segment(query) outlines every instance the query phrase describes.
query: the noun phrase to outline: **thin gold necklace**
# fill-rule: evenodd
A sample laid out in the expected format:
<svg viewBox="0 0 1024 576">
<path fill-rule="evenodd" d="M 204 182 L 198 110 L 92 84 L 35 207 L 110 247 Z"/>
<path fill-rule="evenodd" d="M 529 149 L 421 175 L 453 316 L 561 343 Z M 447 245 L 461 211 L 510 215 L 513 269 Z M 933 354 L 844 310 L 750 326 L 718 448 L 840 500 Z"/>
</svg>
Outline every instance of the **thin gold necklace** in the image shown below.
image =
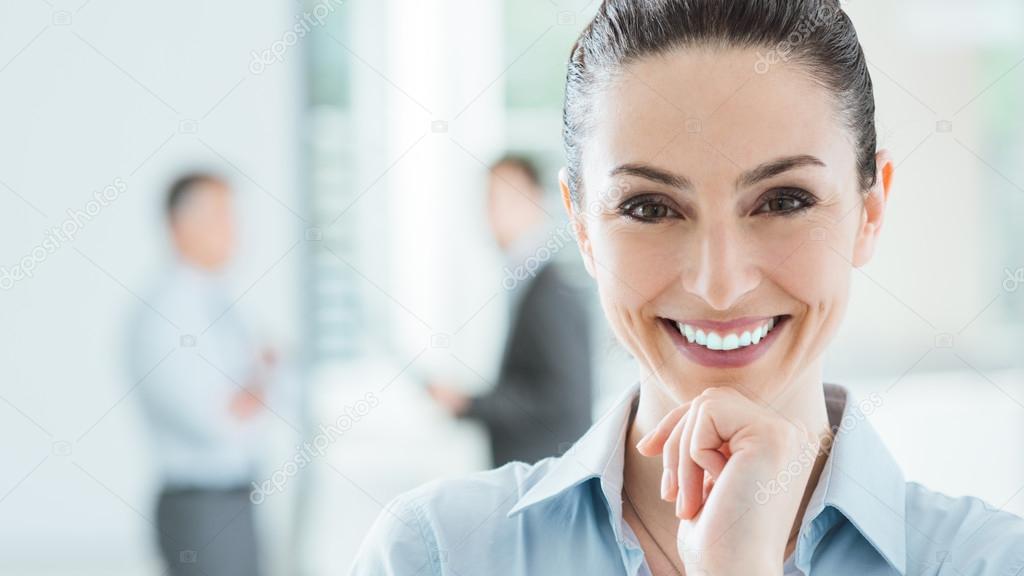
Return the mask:
<svg viewBox="0 0 1024 576">
<path fill-rule="evenodd" d="M 660 544 L 648 527 L 637 506 L 634 504 L 627 491 L 624 483 L 623 488 L 623 495 L 636 515 L 645 532 L 649 535 L 651 539 L 662 554 L 675 571 L 677 575 L 682 576 L 682 572 L 675 565 L 671 557 Z"/>
</svg>

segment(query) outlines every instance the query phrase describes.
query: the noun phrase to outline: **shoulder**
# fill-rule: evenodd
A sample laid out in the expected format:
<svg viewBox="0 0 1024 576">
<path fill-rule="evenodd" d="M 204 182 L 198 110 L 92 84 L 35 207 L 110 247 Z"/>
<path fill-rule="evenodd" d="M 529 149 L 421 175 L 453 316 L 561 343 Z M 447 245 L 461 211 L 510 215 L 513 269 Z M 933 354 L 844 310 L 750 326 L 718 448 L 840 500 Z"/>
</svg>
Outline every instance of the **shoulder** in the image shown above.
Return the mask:
<svg viewBox="0 0 1024 576">
<path fill-rule="evenodd" d="M 178 341 L 178 326 L 183 326 L 179 307 L 175 305 L 173 286 L 166 281 L 153 283 L 144 291 L 144 300 L 134 304 L 126 318 L 127 342 L 129 350 L 138 357 L 147 370 Z M 169 322 L 167 318 L 172 318 L 174 323 Z"/>
<path fill-rule="evenodd" d="M 935 491 L 915 482 L 907 482 L 906 507 L 908 573 L 917 562 L 922 570 L 931 565 L 940 574 L 971 574 L 1016 575 L 1024 568 L 1024 519 L 971 496 L 954 497 Z"/>
<path fill-rule="evenodd" d="M 548 467 L 552 459 L 548 458 L 533 464 L 518 461 L 510 462 L 497 468 L 456 477 L 432 481 L 406 492 L 395 499 L 419 511 L 425 519 L 440 526 L 448 525 L 446 520 L 472 521 L 473 517 L 483 514 L 503 518 L 525 492 L 529 490 Z"/>
<path fill-rule="evenodd" d="M 432 481 L 394 497 L 382 510 L 362 544 L 353 567 L 353 574 L 411 574 L 421 570 L 420 574 L 439 574 L 448 554 L 459 548 L 470 533 L 486 540 L 501 541 L 514 536 L 515 521 L 506 517 L 509 511 L 549 465 L 549 458 L 532 465 L 521 462 L 511 462 L 498 468 L 458 477 Z"/>
<path fill-rule="evenodd" d="M 142 301 L 135 303 L 131 311 L 132 326 L 137 330 L 151 330 L 170 324 L 160 315 L 173 315 L 177 319 L 186 308 L 180 304 L 188 297 L 188 286 L 183 284 L 180 280 L 180 275 L 165 270 L 152 280 L 148 281 L 141 292 L 142 296 Z"/>
</svg>

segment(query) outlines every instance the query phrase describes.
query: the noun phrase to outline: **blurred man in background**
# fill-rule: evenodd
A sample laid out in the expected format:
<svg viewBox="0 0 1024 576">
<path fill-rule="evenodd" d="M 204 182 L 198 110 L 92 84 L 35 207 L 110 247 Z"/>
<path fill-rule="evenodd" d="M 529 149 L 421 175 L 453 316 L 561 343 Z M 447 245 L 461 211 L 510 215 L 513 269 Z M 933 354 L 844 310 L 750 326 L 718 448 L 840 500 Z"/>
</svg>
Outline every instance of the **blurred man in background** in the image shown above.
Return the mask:
<svg viewBox="0 0 1024 576">
<path fill-rule="evenodd" d="M 549 245 L 552 235 L 545 226 L 544 193 L 535 166 L 526 158 L 509 154 L 491 166 L 488 190 L 488 219 L 496 241 L 506 258 L 506 288 L 512 291 L 513 310 L 496 386 L 486 394 L 468 397 L 456 387 L 434 384 L 428 388 L 434 399 L 456 417 L 477 419 L 488 428 L 495 467 L 514 460 L 530 462 L 561 453 L 590 427 L 592 398 L 590 334 L 584 296 L 570 286 L 551 259 L 556 251 Z"/>
<path fill-rule="evenodd" d="M 263 424 L 263 397 L 273 359 L 270 353 L 257 354 L 221 282 L 220 273 L 232 258 L 235 238 L 231 191 L 227 182 L 213 175 L 197 173 L 183 176 L 172 185 L 166 199 L 166 214 L 175 255 L 173 265 L 137 316 L 132 343 L 132 362 L 161 474 L 162 485 L 156 515 L 160 549 L 171 575 L 259 575 L 257 542 L 249 486 L 255 478 L 257 440 Z M 178 347 L 168 354 L 167 333 L 170 322 L 180 330 Z"/>
</svg>

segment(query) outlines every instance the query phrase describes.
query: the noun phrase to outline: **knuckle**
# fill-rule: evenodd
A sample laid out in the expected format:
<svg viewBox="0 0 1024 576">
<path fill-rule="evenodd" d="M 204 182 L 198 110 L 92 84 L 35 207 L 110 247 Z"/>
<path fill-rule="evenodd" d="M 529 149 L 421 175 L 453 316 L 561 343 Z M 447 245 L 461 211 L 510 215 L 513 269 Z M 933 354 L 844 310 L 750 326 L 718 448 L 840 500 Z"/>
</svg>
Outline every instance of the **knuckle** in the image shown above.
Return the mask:
<svg viewBox="0 0 1024 576">
<path fill-rule="evenodd" d="M 719 398 L 724 396 L 728 394 L 731 388 L 723 386 L 716 386 L 705 389 L 702 395 L 709 398 Z"/>
</svg>

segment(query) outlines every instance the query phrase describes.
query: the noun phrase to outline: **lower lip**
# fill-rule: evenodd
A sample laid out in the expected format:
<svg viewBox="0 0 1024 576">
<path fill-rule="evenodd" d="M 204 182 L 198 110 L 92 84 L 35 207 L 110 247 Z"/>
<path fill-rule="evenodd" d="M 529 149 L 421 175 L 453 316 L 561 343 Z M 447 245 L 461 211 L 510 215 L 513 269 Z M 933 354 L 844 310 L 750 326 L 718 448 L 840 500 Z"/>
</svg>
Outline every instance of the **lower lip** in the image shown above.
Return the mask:
<svg viewBox="0 0 1024 576">
<path fill-rule="evenodd" d="M 669 334 L 677 348 L 689 359 L 704 366 L 716 368 L 733 368 L 746 366 L 754 362 L 766 353 L 777 339 L 782 330 L 786 328 L 791 317 L 787 315 L 776 317 L 774 328 L 757 344 L 731 350 L 711 350 L 694 342 L 690 343 L 684 335 L 675 327 L 675 323 L 666 319 L 662 319 L 662 323 L 665 329 Z"/>
</svg>

